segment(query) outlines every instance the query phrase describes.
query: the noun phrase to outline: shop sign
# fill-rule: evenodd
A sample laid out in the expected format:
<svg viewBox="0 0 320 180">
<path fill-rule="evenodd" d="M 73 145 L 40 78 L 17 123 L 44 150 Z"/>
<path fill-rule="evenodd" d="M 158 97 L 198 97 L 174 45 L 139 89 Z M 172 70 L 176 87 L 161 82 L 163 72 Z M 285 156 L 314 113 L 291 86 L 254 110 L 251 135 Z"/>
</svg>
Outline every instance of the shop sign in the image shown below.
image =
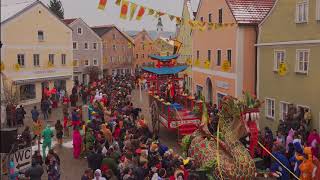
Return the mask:
<svg viewBox="0 0 320 180">
<path fill-rule="evenodd" d="M 221 81 L 217 81 L 216 84 L 217 87 L 220 88 L 225 89 L 229 89 L 229 83 Z"/>
<path fill-rule="evenodd" d="M 45 74 L 56 73 L 56 70 L 40 70 L 36 71 L 33 71 L 34 74 Z"/>
</svg>

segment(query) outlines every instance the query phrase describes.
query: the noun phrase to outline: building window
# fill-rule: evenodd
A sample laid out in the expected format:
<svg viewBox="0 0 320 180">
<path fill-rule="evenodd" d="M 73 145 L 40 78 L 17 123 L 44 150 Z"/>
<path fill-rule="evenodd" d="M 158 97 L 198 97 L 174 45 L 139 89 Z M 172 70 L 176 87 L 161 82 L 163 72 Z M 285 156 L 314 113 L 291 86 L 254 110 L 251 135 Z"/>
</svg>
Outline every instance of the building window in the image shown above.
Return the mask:
<svg viewBox="0 0 320 180">
<path fill-rule="evenodd" d="M 200 57 L 200 51 L 198 49 L 196 52 L 196 57 L 198 61 Z"/>
<path fill-rule="evenodd" d="M 54 64 L 54 54 L 49 54 L 49 61 L 53 66 Z"/>
<path fill-rule="evenodd" d="M 17 57 L 17 63 L 18 63 L 20 67 L 24 67 L 25 65 L 25 55 L 23 54 L 18 54 Z"/>
<path fill-rule="evenodd" d="M 221 50 L 217 50 L 217 66 L 221 66 Z"/>
<path fill-rule="evenodd" d="M 74 50 L 78 49 L 78 46 L 77 42 L 73 42 L 73 49 L 76 49 Z"/>
<path fill-rule="evenodd" d="M 230 49 L 228 50 L 227 51 L 227 59 L 231 67 L 232 57 L 232 50 Z"/>
<path fill-rule="evenodd" d="M 116 38 L 116 34 L 111 35 L 113 36 L 113 40 L 117 39 Z"/>
<path fill-rule="evenodd" d="M 113 63 L 113 58 L 114 57 L 110 56 L 110 62 Z"/>
<path fill-rule="evenodd" d="M 142 47 L 143 51 L 145 49 L 145 45 L 143 43 Z"/>
<path fill-rule="evenodd" d="M 35 99 L 36 97 L 36 91 L 35 84 L 27 84 L 25 85 L 21 85 L 20 88 L 20 100 L 28 100 Z"/>
<path fill-rule="evenodd" d="M 138 53 L 137 55 L 136 53 L 136 59 L 140 58 L 139 57 Z"/>
<path fill-rule="evenodd" d="M 34 67 L 39 67 L 40 65 L 40 55 L 38 54 L 33 54 L 33 61 Z"/>
<path fill-rule="evenodd" d="M 62 65 L 66 65 L 66 54 L 61 54 L 61 63 Z"/>
<path fill-rule="evenodd" d="M 93 43 L 93 49 L 96 50 L 97 48 L 97 43 Z"/>
<path fill-rule="evenodd" d="M 296 61 L 297 61 L 296 64 L 296 71 L 300 73 L 308 73 L 309 65 L 309 50 L 297 50 Z"/>
<path fill-rule="evenodd" d="M 200 21 L 203 22 L 204 22 L 204 17 L 200 17 Z"/>
<path fill-rule="evenodd" d="M 219 9 L 218 13 L 219 11 L 218 18 L 218 23 L 221 24 L 223 23 L 223 11 L 224 10 L 220 9 Z"/>
<path fill-rule="evenodd" d="M 265 110 L 265 114 L 267 118 L 275 119 L 275 101 L 274 99 L 266 98 Z"/>
<path fill-rule="evenodd" d="M 202 96 L 203 88 L 202 86 L 196 85 L 196 95 L 197 97 L 201 97 Z"/>
<path fill-rule="evenodd" d="M 283 121 L 285 120 L 288 113 L 289 105 L 289 103 L 281 101 L 280 104 L 280 112 L 279 117 L 280 115 L 280 120 L 284 120 Z"/>
<path fill-rule="evenodd" d="M 89 49 L 87 41 L 85 44 L 84 42 L 84 49 Z"/>
<path fill-rule="evenodd" d="M 308 9 L 309 7 L 308 0 L 305 0 L 298 2 L 296 6 L 296 22 L 299 23 L 303 23 L 308 22 Z"/>
<path fill-rule="evenodd" d="M 82 35 L 82 28 L 78 27 L 80 28 L 77 28 L 77 33 L 81 35 Z"/>
<path fill-rule="evenodd" d="M 211 50 L 208 50 L 208 61 L 211 62 Z"/>
<path fill-rule="evenodd" d="M 210 12 L 208 15 L 208 22 L 211 23 L 212 21 L 212 14 Z"/>
<path fill-rule="evenodd" d="M 145 57 L 143 53 L 142 56 L 143 59 Z"/>
<path fill-rule="evenodd" d="M 93 65 L 96 66 L 98 65 L 98 60 L 97 59 L 93 59 Z"/>
<path fill-rule="evenodd" d="M 284 63 L 285 59 L 285 51 L 283 50 L 276 50 L 274 54 L 274 71 L 278 71 L 281 63 Z"/>
<path fill-rule="evenodd" d="M 116 45 L 111 46 L 114 48 L 112 49 L 116 51 Z"/>
<path fill-rule="evenodd" d="M 44 41 L 44 32 L 42 31 L 38 31 L 38 40 L 40 41 Z"/>
<path fill-rule="evenodd" d="M 227 94 L 223 94 L 218 92 L 217 94 L 217 98 L 218 106 L 220 106 L 223 99 L 226 95 Z"/>
<path fill-rule="evenodd" d="M 85 60 L 84 63 L 85 66 L 90 66 L 90 61 L 89 60 Z"/>
</svg>

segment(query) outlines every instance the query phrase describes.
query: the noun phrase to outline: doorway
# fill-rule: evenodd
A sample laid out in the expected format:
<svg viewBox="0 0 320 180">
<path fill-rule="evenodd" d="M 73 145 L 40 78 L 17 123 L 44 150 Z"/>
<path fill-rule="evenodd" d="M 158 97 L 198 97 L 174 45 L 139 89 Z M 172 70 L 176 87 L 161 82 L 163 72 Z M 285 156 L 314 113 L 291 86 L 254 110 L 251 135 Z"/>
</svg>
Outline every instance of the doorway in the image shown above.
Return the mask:
<svg viewBox="0 0 320 180">
<path fill-rule="evenodd" d="M 206 102 L 208 102 L 212 103 L 213 99 L 212 96 L 213 91 L 212 93 L 212 82 L 210 78 L 207 78 L 206 83 Z"/>
</svg>

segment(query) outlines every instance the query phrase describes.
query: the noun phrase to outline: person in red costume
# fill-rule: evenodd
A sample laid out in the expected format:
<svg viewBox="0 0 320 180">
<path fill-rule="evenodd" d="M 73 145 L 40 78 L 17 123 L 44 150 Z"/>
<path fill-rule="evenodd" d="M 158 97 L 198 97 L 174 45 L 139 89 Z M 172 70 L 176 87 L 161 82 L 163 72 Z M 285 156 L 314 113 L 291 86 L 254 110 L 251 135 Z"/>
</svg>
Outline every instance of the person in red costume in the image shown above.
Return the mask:
<svg viewBox="0 0 320 180">
<path fill-rule="evenodd" d="M 250 131 L 250 138 L 249 151 L 252 158 L 254 158 L 255 154 L 255 148 L 257 147 L 258 141 L 258 135 L 259 129 L 258 131 L 257 123 L 256 121 L 251 119 L 251 116 L 249 116 L 249 120 L 246 123 L 246 128 L 249 133 Z"/>
</svg>

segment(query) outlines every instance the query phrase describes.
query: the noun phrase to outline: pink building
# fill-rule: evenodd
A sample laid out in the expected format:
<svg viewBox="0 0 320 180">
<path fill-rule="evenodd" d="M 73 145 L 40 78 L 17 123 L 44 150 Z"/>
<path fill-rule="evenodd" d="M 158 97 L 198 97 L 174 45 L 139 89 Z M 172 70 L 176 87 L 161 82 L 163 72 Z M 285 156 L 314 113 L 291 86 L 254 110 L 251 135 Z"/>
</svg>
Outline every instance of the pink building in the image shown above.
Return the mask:
<svg viewBox="0 0 320 180">
<path fill-rule="evenodd" d="M 193 93 L 200 93 L 205 96 L 207 102 L 219 103 L 224 96 L 229 95 L 237 97 L 242 95 L 242 91 L 249 91 L 255 94 L 256 84 L 256 45 L 258 29 L 257 25 L 262 21 L 273 6 L 275 0 L 219 0 L 215 1 L 209 0 L 200 0 L 196 18 L 197 21 L 205 21 L 207 27 L 211 24 L 212 29 L 208 28 L 200 30 L 197 29 L 192 31 L 193 47 L 193 65 L 192 69 L 193 89 Z"/>
</svg>

